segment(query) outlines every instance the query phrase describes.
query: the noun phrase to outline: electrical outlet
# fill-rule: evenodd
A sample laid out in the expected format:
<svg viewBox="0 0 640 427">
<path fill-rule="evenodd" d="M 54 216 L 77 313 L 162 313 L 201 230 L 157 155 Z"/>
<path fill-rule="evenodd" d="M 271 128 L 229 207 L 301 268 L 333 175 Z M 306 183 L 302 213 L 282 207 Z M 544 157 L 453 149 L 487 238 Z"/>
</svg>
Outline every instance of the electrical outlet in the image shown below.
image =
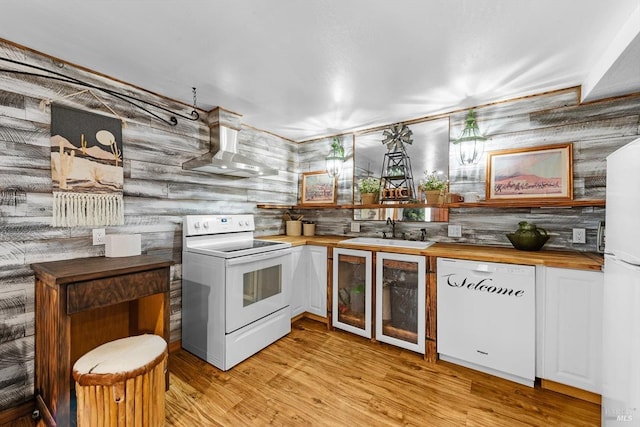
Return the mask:
<svg viewBox="0 0 640 427">
<path fill-rule="evenodd" d="M 448 225 L 448 237 L 462 237 L 462 232 L 461 225 Z"/>
<path fill-rule="evenodd" d="M 93 234 L 93 245 L 104 245 L 106 240 L 106 235 L 105 230 L 106 229 L 103 228 L 99 229 L 94 229 L 92 230 Z"/>
<path fill-rule="evenodd" d="M 573 243 L 584 244 L 586 243 L 586 230 L 583 228 L 573 228 Z"/>
</svg>

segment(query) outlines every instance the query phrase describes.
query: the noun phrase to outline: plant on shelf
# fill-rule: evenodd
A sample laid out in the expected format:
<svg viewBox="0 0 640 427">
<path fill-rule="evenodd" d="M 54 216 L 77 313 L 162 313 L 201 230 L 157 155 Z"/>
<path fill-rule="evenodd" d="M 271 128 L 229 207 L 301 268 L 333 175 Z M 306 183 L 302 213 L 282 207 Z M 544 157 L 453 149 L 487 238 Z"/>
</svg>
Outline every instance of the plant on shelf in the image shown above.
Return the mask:
<svg viewBox="0 0 640 427">
<path fill-rule="evenodd" d="M 431 172 L 425 171 L 425 180 L 420 184 L 420 188 L 425 194 L 427 204 L 441 204 L 445 193 L 448 188 L 448 180 L 442 179 L 442 172 L 433 171 Z"/>
<path fill-rule="evenodd" d="M 360 193 L 363 204 L 374 204 L 378 202 L 379 193 L 380 185 L 380 179 L 373 177 L 367 177 L 359 180 L 358 183 L 358 189 Z"/>
</svg>

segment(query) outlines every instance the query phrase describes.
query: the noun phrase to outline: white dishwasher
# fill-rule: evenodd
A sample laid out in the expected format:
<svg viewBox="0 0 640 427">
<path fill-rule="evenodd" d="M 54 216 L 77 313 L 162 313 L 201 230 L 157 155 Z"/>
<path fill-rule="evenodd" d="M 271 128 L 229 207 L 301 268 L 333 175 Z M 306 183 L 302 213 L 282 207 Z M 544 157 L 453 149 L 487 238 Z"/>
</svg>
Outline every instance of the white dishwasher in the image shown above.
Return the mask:
<svg viewBox="0 0 640 427">
<path fill-rule="evenodd" d="M 532 387 L 535 379 L 535 267 L 519 265 L 437 258 L 437 350 L 441 359 L 508 379 Z"/>
</svg>

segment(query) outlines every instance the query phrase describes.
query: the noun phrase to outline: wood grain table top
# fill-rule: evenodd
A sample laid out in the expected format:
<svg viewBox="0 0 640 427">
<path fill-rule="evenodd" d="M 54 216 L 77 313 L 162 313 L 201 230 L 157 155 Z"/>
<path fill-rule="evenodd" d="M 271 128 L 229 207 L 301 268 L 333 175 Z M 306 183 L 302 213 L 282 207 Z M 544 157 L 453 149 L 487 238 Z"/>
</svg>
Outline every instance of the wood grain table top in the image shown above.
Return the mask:
<svg viewBox="0 0 640 427">
<path fill-rule="evenodd" d="M 132 273 L 170 266 L 175 263 L 171 260 L 163 259 L 145 255 L 140 255 L 136 256 L 111 258 L 107 257 L 91 257 L 30 264 L 31 269 L 38 275 L 45 278 L 52 283 L 63 284 L 81 281 L 91 280 L 102 277 L 119 275 Z"/>
</svg>

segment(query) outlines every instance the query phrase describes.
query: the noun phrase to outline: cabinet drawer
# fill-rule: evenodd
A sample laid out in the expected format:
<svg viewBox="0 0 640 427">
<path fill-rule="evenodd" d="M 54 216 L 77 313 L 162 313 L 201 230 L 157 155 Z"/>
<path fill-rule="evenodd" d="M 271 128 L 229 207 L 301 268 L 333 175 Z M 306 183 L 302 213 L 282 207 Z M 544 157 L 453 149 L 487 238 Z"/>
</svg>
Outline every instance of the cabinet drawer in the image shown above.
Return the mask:
<svg viewBox="0 0 640 427">
<path fill-rule="evenodd" d="M 102 279 L 80 282 L 69 284 L 67 288 L 67 313 L 72 314 L 86 310 L 97 308 L 128 301 L 155 294 L 169 291 L 168 267 L 154 270 L 111 277 Z"/>
</svg>

